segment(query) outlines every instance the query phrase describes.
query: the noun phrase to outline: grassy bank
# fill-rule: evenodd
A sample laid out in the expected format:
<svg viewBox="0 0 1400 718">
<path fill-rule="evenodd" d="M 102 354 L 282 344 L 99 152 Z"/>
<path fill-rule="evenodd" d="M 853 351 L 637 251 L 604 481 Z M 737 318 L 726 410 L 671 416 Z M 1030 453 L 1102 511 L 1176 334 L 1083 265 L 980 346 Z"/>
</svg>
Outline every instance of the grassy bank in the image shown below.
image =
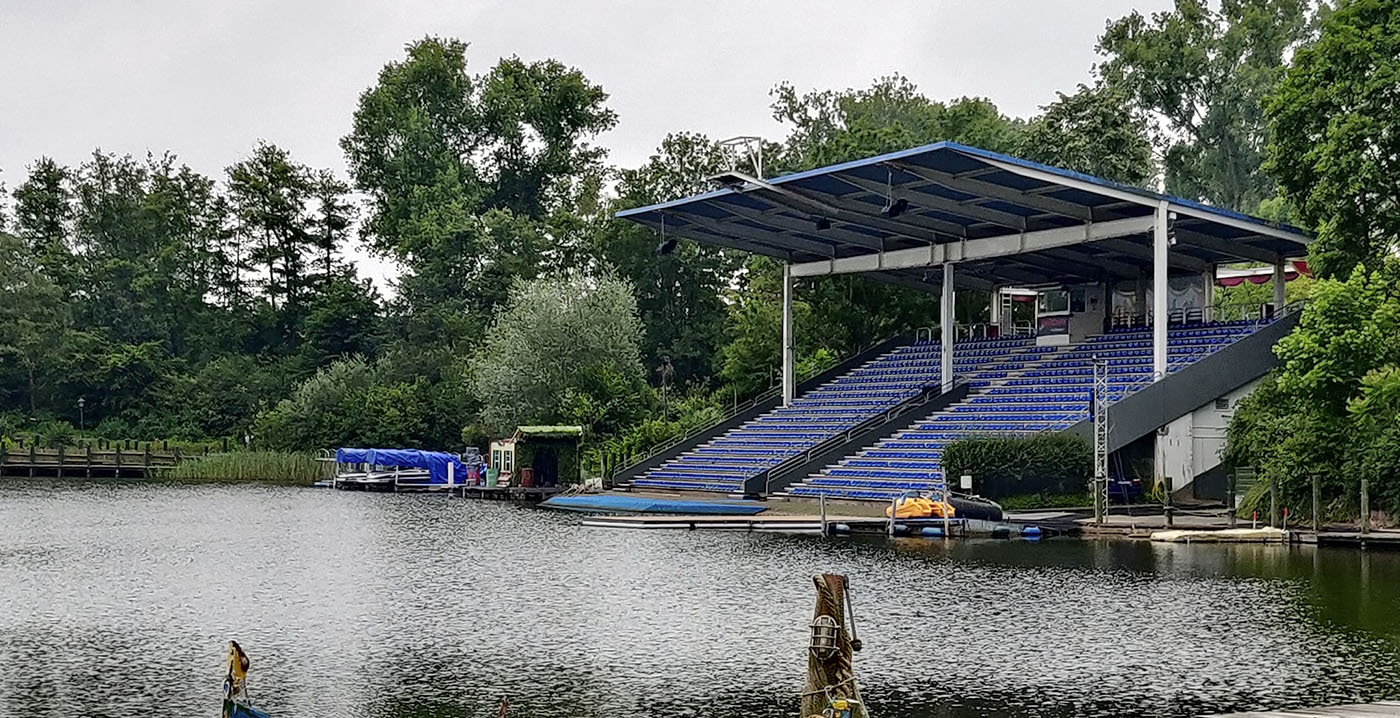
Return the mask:
<svg viewBox="0 0 1400 718">
<path fill-rule="evenodd" d="M 311 454 L 257 451 L 212 454 L 185 460 L 176 466 L 161 471 L 159 478 L 178 481 L 239 482 L 258 482 L 293 485 L 309 485 L 315 481 L 327 477 L 330 465 L 325 462 L 318 462 Z"/>
</svg>

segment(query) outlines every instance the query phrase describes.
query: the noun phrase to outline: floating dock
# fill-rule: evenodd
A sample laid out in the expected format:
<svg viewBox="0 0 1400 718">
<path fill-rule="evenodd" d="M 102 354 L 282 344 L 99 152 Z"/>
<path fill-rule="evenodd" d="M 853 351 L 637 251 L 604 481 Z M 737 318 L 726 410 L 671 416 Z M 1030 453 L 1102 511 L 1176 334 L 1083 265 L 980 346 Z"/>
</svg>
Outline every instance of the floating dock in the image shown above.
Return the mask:
<svg viewBox="0 0 1400 718">
<path fill-rule="evenodd" d="M 1335 707 L 1269 711 L 1246 712 L 1225 714 L 1214 714 L 1200 718 L 1400 718 L 1400 701 L 1382 701 L 1377 703 L 1344 705 Z"/>
<path fill-rule="evenodd" d="M 591 516 L 581 521 L 584 526 L 633 529 L 666 529 L 774 532 L 820 534 L 822 530 L 822 518 L 817 515 L 760 514 L 752 515 L 619 515 Z M 889 535 L 889 518 L 865 516 L 828 516 L 826 522 L 829 532 L 836 533 Z M 925 529 L 935 529 L 941 536 L 945 526 L 944 518 L 900 519 L 895 524 L 895 536 L 926 536 Z M 948 535 L 957 536 L 965 534 L 969 528 L 967 519 L 948 519 L 946 524 Z"/>
</svg>

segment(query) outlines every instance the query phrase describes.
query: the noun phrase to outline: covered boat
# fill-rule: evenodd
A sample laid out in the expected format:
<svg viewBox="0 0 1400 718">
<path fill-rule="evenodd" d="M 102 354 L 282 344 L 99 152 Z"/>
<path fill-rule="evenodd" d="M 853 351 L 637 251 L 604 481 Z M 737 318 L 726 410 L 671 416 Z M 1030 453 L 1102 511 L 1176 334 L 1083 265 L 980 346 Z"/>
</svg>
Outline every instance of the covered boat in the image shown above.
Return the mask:
<svg viewBox="0 0 1400 718">
<path fill-rule="evenodd" d="M 466 484 L 471 476 L 467 467 L 456 454 L 413 449 L 357 448 L 339 448 L 335 455 L 337 471 L 333 480 L 335 488 L 390 491 L 403 490 L 443 490 Z"/>
</svg>

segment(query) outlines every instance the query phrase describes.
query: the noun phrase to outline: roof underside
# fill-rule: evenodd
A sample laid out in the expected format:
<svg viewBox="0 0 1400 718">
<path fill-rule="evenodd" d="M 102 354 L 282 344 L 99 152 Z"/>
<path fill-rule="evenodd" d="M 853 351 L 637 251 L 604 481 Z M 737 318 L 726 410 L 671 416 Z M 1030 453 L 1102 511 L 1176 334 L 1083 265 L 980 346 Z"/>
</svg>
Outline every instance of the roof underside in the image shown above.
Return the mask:
<svg viewBox="0 0 1400 718">
<path fill-rule="evenodd" d="M 1167 201 L 1175 243 L 1168 253 L 1171 274 L 1199 274 L 1217 264 L 1245 261 L 1271 262 L 1304 255 L 1310 238 L 1296 228 L 954 143 L 936 144 L 766 180 L 734 176 L 728 188 L 669 202 L 618 212 L 618 217 L 645 224 L 665 234 L 793 262 L 797 276 L 860 272 L 877 279 L 924 288 L 937 287 L 940 272 L 930 270 L 948 260 L 957 263 L 957 283 L 970 286 L 1031 285 L 1134 278 L 1152 274 L 1151 218 L 1161 202 Z M 906 201 L 909 208 L 893 217 L 882 211 L 892 199 Z M 1003 239 L 995 253 L 984 249 Z"/>
</svg>

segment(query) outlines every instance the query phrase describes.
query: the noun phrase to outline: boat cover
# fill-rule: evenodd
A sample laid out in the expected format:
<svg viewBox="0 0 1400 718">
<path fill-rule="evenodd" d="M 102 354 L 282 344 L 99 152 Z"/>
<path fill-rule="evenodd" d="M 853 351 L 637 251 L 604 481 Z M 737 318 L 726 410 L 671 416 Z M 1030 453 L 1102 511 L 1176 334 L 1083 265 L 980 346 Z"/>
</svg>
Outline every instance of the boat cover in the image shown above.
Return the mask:
<svg viewBox="0 0 1400 718">
<path fill-rule="evenodd" d="M 336 463 L 356 463 L 390 467 L 427 469 L 430 475 L 429 484 L 448 484 L 448 466 L 452 466 L 453 483 L 467 483 L 469 475 L 468 470 L 457 455 L 445 452 L 424 451 L 415 449 L 351 448 L 341 448 L 336 451 Z"/>
</svg>

